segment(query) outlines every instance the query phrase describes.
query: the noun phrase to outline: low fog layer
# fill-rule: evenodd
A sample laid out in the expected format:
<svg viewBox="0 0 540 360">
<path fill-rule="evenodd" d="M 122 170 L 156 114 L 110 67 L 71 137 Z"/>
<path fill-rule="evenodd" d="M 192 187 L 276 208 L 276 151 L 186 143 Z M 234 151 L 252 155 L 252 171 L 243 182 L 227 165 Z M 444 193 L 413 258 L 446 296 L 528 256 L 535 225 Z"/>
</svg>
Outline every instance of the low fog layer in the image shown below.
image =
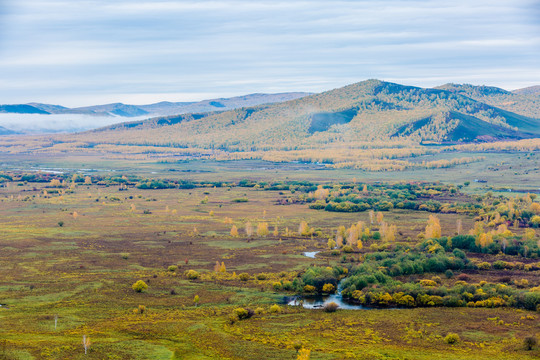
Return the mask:
<svg viewBox="0 0 540 360">
<path fill-rule="evenodd" d="M 121 117 L 99 117 L 86 115 L 72 114 L 51 115 L 33 114 L 0 114 L 0 127 L 20 133 L 30 134 L 43 133 L 74 132 L 89 130 L 109 125 L 126 121 L 126 119 Z M 128 121 L 135 121 L 147 118 L 143 116 L 141 117 L 131 117 Z"/>
</svg>

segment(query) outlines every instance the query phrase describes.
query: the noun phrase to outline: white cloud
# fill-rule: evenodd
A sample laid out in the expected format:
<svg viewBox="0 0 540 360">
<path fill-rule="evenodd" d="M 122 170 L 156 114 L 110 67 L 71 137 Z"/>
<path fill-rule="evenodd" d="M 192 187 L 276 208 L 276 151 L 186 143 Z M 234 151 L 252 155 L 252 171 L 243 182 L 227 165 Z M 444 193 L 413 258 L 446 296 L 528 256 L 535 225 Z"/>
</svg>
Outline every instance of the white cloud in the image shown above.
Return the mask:
<svg viewBox="0 0 540 360">
<path fill-rule="evenodd" d="M 66 105 L 65 99 L 84 99 L 84 105 L 129 95 L 128 99 L 156 98 L 162 94 L 235 94 L 270 91 L 318 91 L 369 78 L 401 79 L 413 85 L 431 85 L 436 78 L 444 82 L 466 79 L 508 88 L 540 83 L 538 64 L 540 44 L 539 6 L 530 0 L 424 1 L 251 1 L 245 0 L 203 1 L 5 0 L 7 6 L 3 13 L 0 44 L 0 101 L 8 103 L 48 100 Z"/>
</svg>

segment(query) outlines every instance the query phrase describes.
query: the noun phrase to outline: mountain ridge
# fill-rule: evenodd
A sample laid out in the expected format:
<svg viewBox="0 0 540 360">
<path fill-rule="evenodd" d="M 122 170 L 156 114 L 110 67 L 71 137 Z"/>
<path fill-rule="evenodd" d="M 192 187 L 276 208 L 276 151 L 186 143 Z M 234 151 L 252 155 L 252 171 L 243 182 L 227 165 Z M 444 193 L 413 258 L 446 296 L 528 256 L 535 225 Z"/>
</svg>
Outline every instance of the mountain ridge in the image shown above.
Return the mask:
<svg viewBox="0 0 540 360">
<path fill-rule="evenodd" d="M 185 102 L 174 102 L 164 101 L 150 104 L 140 105 L 131 105 L 118 102 L 114 103 L 70 108 L 59 105 L 39 103 L 34 102 L 26 104 L 0 105 L 0 113 L 50 114 L 79 114 L 95 116 L 118 116 L 122 117 L 159 116 L 178 115 L 183 113 L 198 112 L 207 112 L 219 109 L 229 110 L 237 107 L 250 106 L 267 103 L 280 102 L 309 95 L 312 93 L 300 92 L 285 92 L 272 94 L 256 93 L 226 98 L 220 98 L 197 101 Z"/>
<path fill-rule="evenodd" d="M 80 141 L 99 141 L 110 144 L 140 144 L 179 147 L 193 147 L 234 151 L 271 150 L 318 147 L 338 144 L 345 145 L 360 142 L 389 141 L 397 136 L 404 140 L 418 142 L 435 140 L 441 143 L 458 142 L 478 142 L 500 140 L 513 140 L 540 137 L 540 120 L 503 109 L 478 101 L 455 90 L 423 88 L 370 79 L 343 87 L 283 102 L 209 113 L 193 114 L 187 116 L 159 117 L 147 120 L 110 126 L 75 135 L 71 138 Z M 399 129 L 409 124 L 415 127 L 421 119 L 430 119 L 420 130 L 401 135 Z M 435 136 L 438 132 L 444 136 Z"/>
</svg>

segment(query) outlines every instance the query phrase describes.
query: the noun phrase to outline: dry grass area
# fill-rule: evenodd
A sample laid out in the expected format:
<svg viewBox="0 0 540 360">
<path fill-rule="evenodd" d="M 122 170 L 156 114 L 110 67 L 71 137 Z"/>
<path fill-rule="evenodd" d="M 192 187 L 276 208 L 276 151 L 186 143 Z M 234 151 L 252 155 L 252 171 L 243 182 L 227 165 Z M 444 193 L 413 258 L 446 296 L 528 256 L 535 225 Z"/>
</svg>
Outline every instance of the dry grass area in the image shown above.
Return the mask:
<svg viewBox="0 0 540 360">
<path fill-rule="evenodd" d="M 265 191 L 257 188 L 229 187 L 201 187 L 190 189 L 145 190 L 133 188 L 121 190 L 116 186 L 78 184 L 56 192 L 45 183 L 6 182 L 0 192 L 0 359 L 295 359 L 297 343 L 311 350 L 311 359 L 538 359 L 540 350 L 525 351 L 522 339 L 540 331 L 538 313 L 510 308 L 429 308 L 324 312 L 282 305 L 282 298 L 292 292 L 273 290 L 273 283 L 280 279 L 292 279 L 312 264 L 347 266 L 351 259 L 356 262 L 369 251 L 370 239 L 360 253 L 357 249 L 345 259 L 326 251 L 328 238 L 333 237 L 338 226 L 348 226 L 360 220 L 369 222 L 367 213 L 338 213 L 310 210 L 305 202 L 279 206 L 278 200 L 294 196 L 288 191 Z M 385 213 L 385 220 L 398 227 L 397 243 L 414 245 L 419 241 L 416 235 L 424 230 L 430 213 L 395 209 Z M 538 271 L 526 273 L 518 270 L 492 270 L 483 272 L 467 271 L 471 283 L 502 278 L 529 279 L 530 286 L 538 285 Z M 465 229 L 473 227 L 474 216 L 451 214 L 439 214 L 443 235 L 454 235 L 457 218 L 461 218 Z M 231 323 L 228 316 L 237 307 L 261 308 L 252 318 Z M 270 235 L 247 237 L 244 230 L 247 224 L 268 223 Z M 296 234 L 301 220 L 320 232 L 313 237 Z M 513 260 L 496 255 L 477 254 L 478 261 Z M 452 346 L 443 339 L 450 332 L 457 333 L 461 340 Z M 131 287 L 139 279 L 149 286 L 145 292 L 137 293 Z M 226 264 L 226 274 L 214 274 L 215 261 Z M 188 279 L 183 275 L 185 270 L 196 270 L 201 276 L 197 279 Z M 303 251 L 324 251 L 314 259 L 303 256 Z M 82 335 L 90 337 L 88 354 L 84 355 Z M 233 224 L 239 229 L 239 237 L 229 235 Z M 238 280 L 239 273 L 250 274 L 249 281 Z M 183 179 L 184 174 L 166 174 L 169 178 Z M 272 312 L 271 305 L 281 303 L 279 311 Z M 455 200 L 464 201 L 468 195 L 460 195 Z M 450 286 L 456 279 L 443 279 Z M 265 278 L 257 279 L 257 274 L 265 274 Z"/>
</svg>

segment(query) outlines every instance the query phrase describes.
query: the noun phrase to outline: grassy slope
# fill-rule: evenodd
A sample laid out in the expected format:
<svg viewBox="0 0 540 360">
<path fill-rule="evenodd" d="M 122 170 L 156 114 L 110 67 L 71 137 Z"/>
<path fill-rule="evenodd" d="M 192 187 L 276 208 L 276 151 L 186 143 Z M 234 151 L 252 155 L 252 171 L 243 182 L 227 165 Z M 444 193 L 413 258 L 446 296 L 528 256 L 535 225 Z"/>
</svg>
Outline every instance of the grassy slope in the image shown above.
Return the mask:
<svg viewBox="0 0 540 360">
<path fill-rule="evenodd" d="M 459 112 L 499 126 L 512 126 L 527 132 L 538 132 L 540 120 L 527 118 L 483 104 L 463 95 L 436 89 L 424 89 L 372 80 L 368 80 L 341 88 L 295 100 L 277 104 L 252 107 L 211 114 L 198 119 L 184 118 L 155 119 L 123 127 L 106 128 L 77 135 L 58 136 L 54 138 L 61 141 L 80 141 L 96 143 L 127 144 L 151 144 L 249 150 L 254 149 L 288 149 L 299 146 L 304 147 L 327 145 L 329 143 L 345 144 L 360 141 L 388 140 L 398 127 L 440 112 L 450 111 Z M 310 134 L 311 116 L 319 113 L 347 111 L 351 109 L 357 109 L 357 114 L 349 123 L 331 127 L 327 130 Z"/>
</svg>

